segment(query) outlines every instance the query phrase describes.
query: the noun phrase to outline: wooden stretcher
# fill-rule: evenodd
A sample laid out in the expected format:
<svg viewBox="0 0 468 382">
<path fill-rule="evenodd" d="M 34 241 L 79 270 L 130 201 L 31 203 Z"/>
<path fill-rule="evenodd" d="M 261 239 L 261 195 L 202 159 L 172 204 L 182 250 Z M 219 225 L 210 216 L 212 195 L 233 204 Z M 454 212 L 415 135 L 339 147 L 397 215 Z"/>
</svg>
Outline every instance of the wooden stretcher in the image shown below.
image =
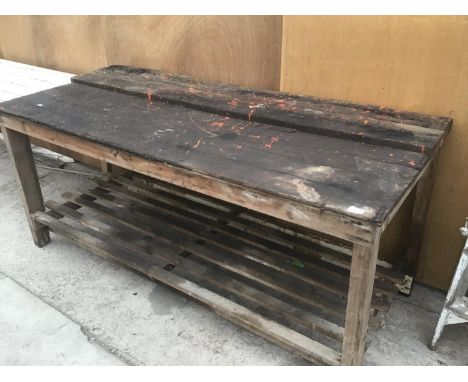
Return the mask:
<svg viewBox="0 0 468 382">
<path fill-rule="evenodd" d="M 352 365 L 362 364 L 367 329 L 387 310 L 401 277 L 377 260 L 380 236 L 413 189 L 417 190 L 413 214 L 412 237 L 406 264 L 409 270 L 417 259 L 431 190 L 434 161 L 452 121 L 448 118 L 392 110 L 388 108 L 236 87 L 138 68 L 112 66 L 72 78 L 72 83 L 0 104 L 0 122 L 16 174 L 33 239 L 39 247 L 48 243 L 50 229 L 98 255 L 117 261 L 204 304 L 226 318 L 293 351 L 317 364 Z M 64 193 L 64 203 L 50 201 L 44 204 L 29 143 L 30 136 L 130 171 L 119 176 L 98 179 L 96 187 L 83 194 Z"/>
</svg>

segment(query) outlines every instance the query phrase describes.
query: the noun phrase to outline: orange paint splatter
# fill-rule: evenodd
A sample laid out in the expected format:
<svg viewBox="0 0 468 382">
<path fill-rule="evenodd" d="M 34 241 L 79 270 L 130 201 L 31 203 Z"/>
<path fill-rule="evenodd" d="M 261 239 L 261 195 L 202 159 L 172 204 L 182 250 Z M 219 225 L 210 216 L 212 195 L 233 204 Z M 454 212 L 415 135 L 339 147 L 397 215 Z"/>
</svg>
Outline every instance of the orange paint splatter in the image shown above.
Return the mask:
<svg viewBox="0 0 468 382">
<path fill-rule="evenodd" d="M 275 137 L 271 137 L 270 142 L 266 144 L 265 143 L 265 147 L 270 148 L 272 148 L 273 143 L 278 142 L 279 138 L 278 136 L 273 136 Z"/>
<path fill-rule="evenodd" d="M 210 125 L 217 128 L 220 128 L 224 126 L 224 122 L 220 121 L 218 122 L 212 122 Z"/>
<path fill-rule="evenodd" d="M 416 165 L 416 162 L 413 160 L 412 160 L 408 162 L 409 165 L 414 166 Z"/>
<path fill-rule="evenodd" d="M 251 110 L 248 114 L 248 121 L 251 122 L 251 118 L 255 110 L 255 108 Z"/>
<path fill-rule="evenodd" d="M 152 99 L 152 94 L 151 89 L 147 89 L 147 102 L 148 106 L 153 104 Z"/>
<path fill-rule="evenodd" d="M 287 106 L 286 101 L 282 100 L 278 100 L 276 101 L 277 107 L 279 107 L 281 109 L 285 109 Z"/>
</svg>

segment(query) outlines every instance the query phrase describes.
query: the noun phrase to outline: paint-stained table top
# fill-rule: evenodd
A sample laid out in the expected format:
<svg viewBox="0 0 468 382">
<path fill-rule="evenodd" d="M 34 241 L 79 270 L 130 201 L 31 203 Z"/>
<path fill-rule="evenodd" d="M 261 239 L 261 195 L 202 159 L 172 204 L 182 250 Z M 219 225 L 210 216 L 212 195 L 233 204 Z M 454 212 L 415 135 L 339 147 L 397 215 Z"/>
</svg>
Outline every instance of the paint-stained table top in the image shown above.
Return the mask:
<svg viewBox="0 0 468 382">
<path fill-rule="evenodd" d="M 9 115 L 112 147 L 152 160 L 169 164 L 290 199 L 367 221 L 381 223 L 390 213 L 438 148 L 451 125 L 451 119 L 407 112 L 401 112 L 378 106 L 360 105 L 339 101 L 242 88 L 231 85 L 205 82 L 155 71 L 119 66 L 112 66 L 72 78 L 72 83 L 9 101 L 0 104 L 0 114 Z"/>
</svg>

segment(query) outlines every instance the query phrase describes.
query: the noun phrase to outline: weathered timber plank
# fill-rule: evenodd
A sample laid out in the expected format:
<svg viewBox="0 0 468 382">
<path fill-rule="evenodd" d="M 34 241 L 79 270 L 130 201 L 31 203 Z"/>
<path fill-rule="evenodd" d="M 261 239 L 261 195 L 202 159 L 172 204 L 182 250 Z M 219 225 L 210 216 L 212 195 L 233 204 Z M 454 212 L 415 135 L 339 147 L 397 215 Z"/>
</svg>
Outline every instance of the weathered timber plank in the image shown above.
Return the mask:
<svg viewBox="0 0 468 382">
<path fill-rule="evenodd" d="M 416 113 L 400 112 L 386 108 L 368 105 L 358 105 L 340 101 L 301 96 L 284 93 L 261 91 L 222 84 L 203 82 L 186 77 L 144 69 L 120 66 L 112 66 L 72 78 L 73 82 L 148 98 L 148 91 L 157 100 L 179 104 L 213 113 L 297 128 L 316 133 L 343 136 L 350 139 L 393 146 L 400 145 L 411 150 L 411 144 L 405 145 L 407 138 L 413 134 L 419 139 L 432 135 L 436 137 L 450 126 L 451 119 L 442 117 L 435 117 Z M 412 143 L 417 152 L 423 144 L 421 140 Z"/>
<path fill-rule="evenodd" d="M 227 225 L 229 222 L 225 220 L 221 221 L 210 219 L 187 210 L 182 209 L 154 198 L 150 198 L 131 191 L 120 188 L 114 184 L 106 182 L 97 182 L 105 188 L 108 193 L 104 193 L 98 189 L 89 191 L 93 196 L 102 198 L 113 201 L 121 205 L 126 205 L 129 209 L 138 208 L 145 213 L 145 207 L 157 214 L 161 214 L 172 221 L 180 227 L 186 227 L 187 233 L 218 245 L 224 246 L 235 250 L 234 243 L 240 241 L 258 248 L 250 251 L 251 255 L 245 253 L 239 254 L 248 258 L 253 258 L 263 264 L 274 268 L 279 267 L 283 268 L 284 266 L 284 260 L 294 258 L 295 251 L 289 250 L 277 250 L 266 240 L 267 244 L 260 246 L 258 241 L 262 239 L 255 236 L 248 240 L 248 234 L 239 230 L 233 229 Z M 261 257 L 256 257 L 260 254 L 259 250 L 264 250 L 274 254 L 274 256 L 268 256 L 262 253 Z M 310 267 L 313 269 L 317 266 L 311 262 Z M 280 257 L 283 261 L 278 261 L 276 256 Z M 289 269 L 297 270 L 297 266 Z M 133 204 L 129 201 L 136 202 Z"/>
<path fill-rule="evenodd" d="M 237 280 L 219 270 L 196 262 L 185 255 L 181 257 L 182 253 L 178 250 L 174 253 L 175 247 L 170 247 L 165 243 L 152 236 L 142 235 L 142 233 L 118 222 L 100 215 L 94 217 L 84 214 L 78 210 L 82 206 L 71 203 L 61 204 L 49 200 L 46 204 L 51 210 L 48 214 L 55 213 L 57 218 L 65 216 L 101 233 L 110 235 L 109 241 L 118 242 L 123 238 L 128 242 L 147 252 L 164 258 L 167 262 L 175 266 L 172 272 L 197 283 L 206 283 L 222 290 L 227 294 L 235 294 L 240 301 L 248 300 L 259 306 L 271 311 L 287 320 L 317 331 L 331 338 L 342 341 L 343 328 L 314 314 L 276 298 Z"/>
<path fill-rule="evenodd" d="M 160 208 L 142 208 L 142 204 L 129 203 L 112 195 L 104 195 L 99 192 L 91 194 L 99 199 L 95 200 L 86 195 L 75 196 L 66 192 L 63 197 L 138 230 L 146 235 L 157 236 L 177 246 L 182 250 L 187 250 L 199 257 L 222 268 L 258 283 L 265 287 L 311 307 L 318 308 L 336 317 L 343 317 L 348 287 L 347 282 L 348 277 L 324 277 L 325 273 L 316 271 L 305 261 L 306 270 L 299 269 L 293 263 L 293 257 L 284 256 L 282 261 L 263 252 L 231 242 L 212 236 L 204 234 L 205 229 L 197 229 L 196 225 L 190 225 L 185 221 L 175 219 L 170 213 L 166 213 Z M 388 311 L 390 299 L 395 292 L 376 288 L 375 295 L 372 301 L 372 308 L 381 311 Z M 200 240 L 210 243 L 209 248 L 199 244 Z M 115 210 L 114 205 L 120 206 L 120 210 Z"/>
<path fill-rule="evenodd" d="M 218 210 L 212 211 L 205 207 L 200 214 L 200 210 L 185 204 L 172 204 L 173 194 L 171 199 L 162 195 L 151 192 L 141 186 L 135 187 L 128 183 L 128 188 L 119 186 L 114 182 L 107 182 L 96 180 L 99 185 L 119 196 L 117 200 L 114 195 L 103 194 L 97 190 L 90 190 L 91 195 L 116 201 L 120 205 L 126 204 L 125 199 L 137 202 L 136 206 L 144 206 L 163 215 L 168 219 L 175 221 L 177 226 L 186 226 L 185 232 L 189 234 L 203 239 L 238 255 L 257 262 L 295 277 L 302 281 L 318 287 L 324 288 L 343 297 L 347 296 L 349 273 L 338 266 L 309 258 L 310 248 L 306 243 L 305 249 L 306 253 L 300 259 L 300 263 L 304 265 L 304 270 L 298 269 L 293 260 L 298 260 L 297 239 L 289 237 L 289 243 L 292 248 L 285 247 L 271 242 L 264 238 L 271 238 L 271 235 L 254 236 L 230 226 L 230 220 L 236 217 Z M 377 281 L 376 293 L 391 296 L 395 293 L 395 287 Z M 239 246 L 239 241 L 249 245 L 249 247 Z M 135 206 L 127 203 L 132 210 Z M 138 189 L 139 192 L 133 192 L 132 189 Z M 322 247 L 320 253 L 324 253 Z"/>
<path fill-rule="evenodd" d="M 430 202 L 434 176 L 435 172 L 436 162 L 434 159 L 422 178 L 417 185 L 415 191 L 415 199 L 412 212 L 411 227 L 411 234 L 409 247 L 407 251 L 406 258 L 405 271 L 411 274 L 416 275 L 418 261 L 422 249 L 424 230 Z"/>
<path fill-rule="evenodd" d="M 95 197 L 111 201 L 119 205 L 125 205 L 128 209 L 140 211 L 144 213 L 150 211 L 149 216 L 158 217 L 164 220 L 168 226 L 175 227 L 174 229 L 181 230 L 186 234 L 195 238 L 198 238 L 235 255 L 258 263 L 286 274 L 313 286 L 323 288 L 340 296 L 346 296 L 347 284 L 343 282 L 343 278 L 336 277 L 334 281 L 336 285 L 330 285 L 330 279 L 322 279 L 321 275 L 316 266 L 307 264 L 307 272 L 292 264 L 295 258 L 284 254 L 283 252 L 275 251 L 270 247 L 264 249 L 270 253 L 274 253 L 277 257 L 266 254 L 259 249 L 239 245 L 239 240 L 243 241 L 244 237 L 239 237 L 233 232 L 229 235 L 224 235 L 224 232 L 231 232 L 222 228 L 222 224 L 217 224 L 198 215 L 192 215 L 188 212 L 183 213 L 183 211 L 175 209 L 167 210 L 164 205 L 155 202 L 151 203 L 147 203 L 140 198 L 134 197 L 127 193 L 122 193 L 113 190 L 110 194 L 105 194 L 99 190 L 91 190 L 89 193 Z M 117 197 L 120 193 L 124 199 Z M 125 198 L 132 200 L 132 202 L 125 200 Z"/>
<path fill-rule="evenodd" d="M 361 220 L 348 216 L 338 214 L 325 210 L 320 211 L 313 207 L 296 202 L 290 199 L 283 199 L 270 193 L 250 189 L 239 185 L 217 179 L 206 175 L 146 159 L 115 149 L 92 142 L 42 126 L 10 117 L 0 116 L 0 123 L 14 130 L 49 142 L 58 144 L 97 159 L 158 179 L 231 203 L 301 226 L 348 241 L 369 245 L 374 226 Z"/>
<path fill-rule="evenodd" d="M 186 250 L 206 261 L 245 278 L 279 294 L 287 296 L 291 299 L 339 318 L 344 316 L 345 306 L 345 301 L 338 298 L 332 298 L 322 291 L 300 283 L 281 273 L 234 257 L 223 249 L 214 250 L 186 236 L 186 231 L 172 224 L 167 229 L 168 220 L 159 218 L 153 214 L 150 218 L 135 210 L 130 213 L 122 209 L 116 210 L 102 203 L 98 203 L 85 195 L 75 196 L 66 192 L 62 197 L 77 204 L 91 209 L 109 218 L 114 219 L 146 235 L 155 236 L 159 239 L 176 246 L 181 250 Z M 173 229 L 177 229 L 177 235 L 174 234 Z M 386 308 L 382 305 L 381 309 Z"/>
<path fill-rule="evenodd" d="M 257 249 L 240 245 L 234 240 L 223 236 L 218 233 L 212 233 L 211 227 L 204 227 L 200 219 L 190 222 L 182 212 L 174 218 L 174 210 L 168 211 L 154 204 L 146 204 L 139 202 L 129 202 L 109 194 L 104 194 L 96 189 L 96 193 L 91 190 L 91 194 L 101 200 L 108 200 L 120 206 L 124 206 L 131 211 L 137 211 L 149 216 L 162 224 L 164 223 L 169 227 L 184 234 L 210 243 L 215 251 L 223 254 L 225 258 L 227 253 L 231 263 L 236 261 L 232 255 L 241 259 L 249 260 L 271 269 L 282 273 L 284 278 L 293 277 L 292 283 L 288 286 L 292 291 L 297 290 L 297 295 L 301 294 L 302 287 L 300 283 L 304 283 L 332 294 L 330 298 L 334 299 L 335 295 L 339 297 L 338 302 L 346 298 L 348 287 L 346 277 L 324 277 L 323 268 L 321 272 L 307 262 L 303 263 L 306 268 L 303 270 L 294 265 L 294 257 L 282 255 L 282 260 Z M 384 311 L 388 309 L 387 296 L 394 296 L 394 291 L 377 288 L 375 297 L 373 301 L 373 308 Z M 311 293 L 306 290 L 305 295 Z M 142 209 L 142 205 L 147 207 Z M 212 257 L 209 261 L 213 261 Z"/>
<path fill-rule="evenodd" d="M 194 207 L 186 204 L 189 200 L 198 206 L 196 212 L 202 205 L 205 214 L 206 208 L 212 207 L 215 216 L 227 214 L 226 220 L 230 222 L 232 226 L 243 231 L 257 235 L 256 242 L 266 237 L 271 241 L 298 251 L 309 256 L 314 256 L 314 248 L 320 250 L 320 259 L 346 269 L 350 268 L 351 249 L 350 245 L 336 238 L 327 238 L 323 233 L 319 234 L 308 229 L 279 219 L 234 205 L 169 183 L 149 178 L 133 172 L 128 172 L 117 178 L 112 178 L 113 182 L 125 185 L 129 190 L 149 196 L 156 194 L 158 198 L 164 197 L 169 203 L 180 206 L 179 202 L 183 202 L 184 209 L 189 209 Z M 403 275 L 389 267 L 390 264 L 377 260 L 376 276 L 393 284 L 400 283 L 403 279 Z M 427 165 L 419 175 L 417 179 L 423 176 Z"/>
<path fill-rule="evenodd" d="M 344 365 L 361 365 L 364 355 L 366 343 L 365 340 L 368 328 L 369 316 L 377 257 L 381 233 L 377 232 L 372 247 L 364 247 L 354 244 L 353 251 L 348 298 L 343 346 L 341 364 Z"/>
<path fill-rule="evenodd" d="M 359 158 L 341 158 L 332 145 L 340 140 L 329 138 L 320 145 L 315 136 L 310 134 L 281 132 L 269 129 L 261 124 L 252 124 L 232 119 L 219 121 L 219 116 L 194 110 L 187 110 L 178 106 L 163 104 L 150 108 L 138 98 L 87 87 L 71 84 L 22 98 L 23 102 L 15 100 L 10 109 L 9 103 L 0 105 L 0 109 L 59 130 L 141 156 L 218 178 L 290 198 L 323 209 L 339 212 L 367 220 L 384 217 L 411 180 L 417 173 L 416 169 Z M 427 158 L 419 153 L 418 163 L 413 159 L 407 161 L 419 167 Z M 311 152 L 314 157 L 302 160 L 296 156 L 301 152 Z M 276 146 L 290 156 L 279 153 L 269 154 L 269 147 Z M 221 132 L 217 124 L 224 124 Z M 329 152 L 322 152 L 328 147 Z"/>
<path fill-rule="evenodd" d="M 158 206 L 162 204 L 170 205 L 171 212 L 182 218 L 189 218 L 193 215 L 193 221 L 198 222 L 202 221 L 218 231 L 280 257 L 285 255 L 291 258 L 303 254 L 300 258 L 309 267 L 325 270 L 328 278 L 335 276 L 340 280 L 349 277 L 349 270 L 351 262 L 350 256 L 333 249 L 325 247 L 316 241 L 310 240 L 310 236 L 298 236 L 296 232 L 277 229 L 246 219 L 244 215 L 253 213 L 243 209 L 237 209 L 234 215 L 231 211 L 235 206 L 216 201 L 206 203 L 206 197 L 197 196 L 189 191 L 180 189 L 166 183 L 151 181 L 151 186 L 144 184 L 140 181 L 135 181 L 135 174 L 112 179 L 110 182 L 99 179 L 94 179 L 98 184 L 128 198 L 152 206 L 155 202 Z M 377 269 L 376 290 L 387 295 L 394 292 L 394 284 L 402 281 L 402 275 L 392 275 L 391 271 L 378 265 Z M 380 279 L 390 281 L 385 283 L 381 282 Z"/>
<path fill-rule="evenodd" d="M 340 363 L 339 353 L 323 345 L 277 323 L 261 316 L 229 300 L 161 268 L 166 265 L 151 256 L 139 251 L 123 251 L 109 242 L 105 242 L 83 232 L 78 231 L 44 213 L 39 212 L 34 215 L 36 220 L 50 227 L 53 232 L 62 235 L 99 256 L 116 261 L 132 268 L 153 280 L 168 286 L 184 294 L 209 307 L 218 314 L 243 327 L 278 344 L 291 350 L 297 354 L 314 362 L 336 365 Z"/>
<path fill-rule="evenodd" d="M 44 211 L 44 205 L 38 177 L 33 157 L 29 138 L 27 135 L 2 127 L 2 132 L 13 167 L 13 169 L 21 197 L 23 206 L 34 242 L 38 247 L 42 247 L 49 242 L 49 232 L 47 227 L 33 220 L 31 216 L 35 211 Z"/>
</svg>

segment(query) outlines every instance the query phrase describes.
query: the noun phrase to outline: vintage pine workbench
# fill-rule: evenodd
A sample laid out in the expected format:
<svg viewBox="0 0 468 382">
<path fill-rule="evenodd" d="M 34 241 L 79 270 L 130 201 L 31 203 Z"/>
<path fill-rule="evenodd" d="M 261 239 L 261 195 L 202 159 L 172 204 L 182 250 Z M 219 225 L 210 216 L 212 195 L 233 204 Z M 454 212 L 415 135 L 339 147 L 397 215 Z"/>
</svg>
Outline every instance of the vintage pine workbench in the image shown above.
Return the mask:
<svg viewBox="0 0 468 382">
<path fill-rule="evenodd" d="M 362 363 L 368 326 L 387 306 L 399 278 L 377 260 L 380 236 L 411 191 L 416 188 L 411 244 L 408 257 L 410 265 L 418 252 L 431 188 L 432 168 L 440 146 L 451 125 L 451 119 L 330 100 L 216 84 L 139 68 L 113 66 L 72 78 L 72 83 L 0 104 L 0 123 L 16 173 L 33 240 L 40 247 L 49 242 L 49 229 L 100 255 L 117 261 L 212 308 L 215 312 L 317 363 L 351 365 Z M 34 137 L 132 171 L 118 177 L 97 180 L 97 187 L 79 195 L 64 193 L 65 203 L 49 202 L 45 208 L 28 139 Z"/>
</svg>

